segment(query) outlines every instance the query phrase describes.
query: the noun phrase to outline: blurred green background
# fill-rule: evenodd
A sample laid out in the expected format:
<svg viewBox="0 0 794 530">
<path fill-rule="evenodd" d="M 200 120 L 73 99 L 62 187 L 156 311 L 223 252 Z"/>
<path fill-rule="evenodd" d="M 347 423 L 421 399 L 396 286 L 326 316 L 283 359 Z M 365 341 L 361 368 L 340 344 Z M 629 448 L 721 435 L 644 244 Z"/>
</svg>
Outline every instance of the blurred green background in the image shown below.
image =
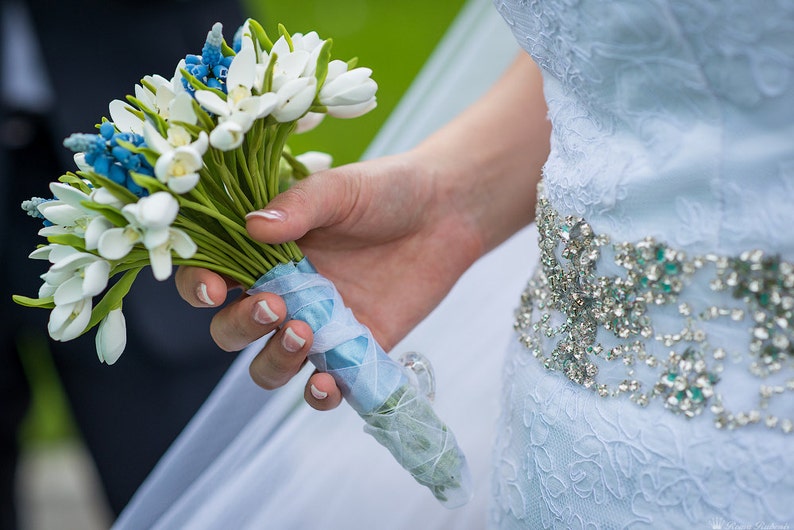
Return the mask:
<svg viewBox="0 0 794 530">
<path fill-rule="evenodd" d="M 317 31 L 320 37 L 333 39 L 332 58 L 346 60 L 358 56 L 359 65 L 371 68 L 378 85 L 378 107 L 365 116 L 350 120 L 328 118 L 316 129 L 306 134 L 294 136 L 289 143 L 295 154 L 310 150 L 326 151 L 334 156 L 334 166 L 358 160 L 424 63 L 465 1 L 461 0 L 426 1 L 420 0 L 403 0 L 399 2 L 382 0 L 246 0 L 250 15 L 261 23 L 272 38 L 278 36 L 277 25 L 282 22 L 290 33 Z M 23 445 L 74 438 L 77 434 L 43 337 L 23 337 L 23 365 L 32 384 L 32 406 L 20 434 Z M 231 41 L 232 31 L 227 27 L 226 39 Z M 197 50 L 204 43 L 196 43 Z"/>
</svg>

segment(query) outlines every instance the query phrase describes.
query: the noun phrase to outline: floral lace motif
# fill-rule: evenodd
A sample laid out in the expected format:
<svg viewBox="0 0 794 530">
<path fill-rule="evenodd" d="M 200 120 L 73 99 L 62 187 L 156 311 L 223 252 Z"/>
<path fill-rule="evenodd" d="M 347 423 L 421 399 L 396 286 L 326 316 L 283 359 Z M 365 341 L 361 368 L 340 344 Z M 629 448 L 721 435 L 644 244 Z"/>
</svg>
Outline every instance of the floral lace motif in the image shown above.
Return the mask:
<svg viewBox="0 0 794 530">
<path fill-rule="evenodd" d="M 564 213 L 585 217 L 603 232 L 624 236 L 651 233 L 643 223 L 644 214 L 667 205 L 669 230 L 664 240 L 690 249 L 705 243 L 714 251 L 723 244 L 750 249 L 754 240 L 768 241 L 770 250 L 781 237 L 792 243 L 785 229 L 794 219 L 781 197 L 791 189 L 791 169 L 794 159 L 790 145 L 782 141 L 794 135 L 794 40 L 790 37 L 794 22 L 794 4 L 786 0 L 724 2 L 720 0 L 613 0 L 494 0 L 495 5 L 522 46 L 542 68 L 550 119 L 553 125 L 552 150 L 544 170 L 549 200 Z M 741 223 L 750 213 L 758 222 Z M 652 193 L 658 199 L 650 204 L 647 199 Z M 757 194 L 750 203 L 747 191 Z"/>
</svg>

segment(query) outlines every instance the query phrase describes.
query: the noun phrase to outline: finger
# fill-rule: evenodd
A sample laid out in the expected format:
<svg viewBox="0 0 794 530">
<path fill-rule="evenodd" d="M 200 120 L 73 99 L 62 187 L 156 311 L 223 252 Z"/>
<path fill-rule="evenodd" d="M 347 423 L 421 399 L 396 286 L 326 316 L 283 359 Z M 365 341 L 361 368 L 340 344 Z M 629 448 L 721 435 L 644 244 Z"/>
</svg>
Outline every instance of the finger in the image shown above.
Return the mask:
<svg viewBox="0 0 794 530">
<path fill-rule="evenodd" d="M 314 408 L 322 411 L 334 409 L 341 403 L 342 399 L 341 391 L 337 386 L 332 376 L 327 373 L 315 372 L 310 378 L 305 389 L 304 396 L 307 403 Z"/>
<path fill-rule="evenodd" d="M 254 382 L 263 388 L 270 390 L 283 386 L 287 382 L 302 368 L 313 339 L 311 328 L 304 322 L 295 320 L 286 323 L 268 342 L 261 352 L 254 358 L 249 368 L 249 373 Z"/>
<path fill-rule="evenodd" d="M 345 166 L 344 171 L 339 168 L 314 174 L 286 191 L 273 198 L 265 209 L 252 212 L 246 216 L 246 228 L 253 238 L 268 243 L 275 244 L 298 240 L 312 229 L 331 225 L 342 220 L 352 209 L 358 195 L 357 186 L 358 179 L 350 178 L 350 173 L 355 171 L 354 166 Z"/>
<path fill-rule="evenodd" d="M 210 324 L 210 334 L 218 346 L 227 351 L 236 351 L 241 349 L 256 340 L 275 330 L 284 319 L 286 314 L 286 308 L 282 299 L 277 295 L 270 293 L 259 293 L 252 296 L 242 296 L 219 311 L 213 318 Z"/>
<path fill-rule="evenodd" d="M 203 268 L 182 266 L 178 268 L 175 277 L 175 284 L 181 297 L 194 307 L 213 307 L 222 305 L 226 298 L 230 286 L 226 279 L 217 273 Z"/>
</svg>

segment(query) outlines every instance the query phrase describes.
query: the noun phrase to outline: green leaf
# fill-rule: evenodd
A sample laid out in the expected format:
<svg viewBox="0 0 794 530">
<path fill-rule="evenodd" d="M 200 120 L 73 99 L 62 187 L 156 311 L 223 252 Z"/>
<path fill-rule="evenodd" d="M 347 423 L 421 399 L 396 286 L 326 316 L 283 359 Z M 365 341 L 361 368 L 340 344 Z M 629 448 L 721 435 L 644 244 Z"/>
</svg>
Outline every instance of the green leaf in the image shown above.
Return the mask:
<svg viewBox="0 0 794 530">
<path fill-rule="evenodd" d="M 227 97 L 226 93 L 218 89 L 209 87 L 200 81 L 185 69 L 179 69 L 182 75 L 195 90 L 205 90 L 210 91 L 214 93 L 226 101 Z"/>
<path fill-rule="evenodd" d="M 348 72 L 350 70 L 351 70 L 357 66 L 358 62 L 358 57 L 354 57 L 347 61 Z"/>
<path fill-rule="evenodd" d="M 38 308 L 51 309 L 55 307 L 54 301 L 52 296 L 44 298 L 32 298 L 20 295 L 13 295 L 12 298 L 14 302 L 22 306 Z"/>
<path fill-rule="evenodd" d="M 143 155 L 149 164 L 154 167 L 161 154 L 147 146 L 137 146 L 124 140 L 116 138 L 116 141 L 118 145 L 130 151 L 130 152 Z"/>
<path fill-rule="evenodd" d="M 99 212 L 107 219 L 117 227 L 123 227 L 129 224 L 126 219 L 118 209 L 110 205 L 102 204 L 91 201 L 81 201 L 81 205 L 88 209 Z"/>
<path fill-rule="evenodd" d="M 274 53 L 269 56 L 269 62 L 265 73 L 263 85 L 263 93 L 269 92 L 271 91 L 275 65 L 278 58 L 277 54 Z"/>
<path fill-rule="evenodd" d="M 215 127 L 215 123 L 212 118 L 206 110 L 193 98 L 192 101 L 193 109 L 202 125 L 203 130 L 212 131 Z"/>
<path fill-rule="evenodd" d="M 232 48 L 226 43 L 225 39 L 224 39 L 221 44 L 221 48 L 222 54 L 224 57 L 235 56 L 236 54 Z"/>
<path fill-rule="evenodd" d="M 294 44 L 291 38 L 291 36 L 286 28 L 283 24 L 279 23 L 278 28 L 280 35 L 284 37 L 289 47 L 290 52 L 294 52 Z"/>
<path fill-rule="evenodd" d="M 287 162 L 292 171 L 292 175 L 293 175 L 295 179 L 300 180 L 306 177 L 310 174 L 308 169 L 305 165 L 292 155 L 286 148 L 282 155 L 283 159 Z"/>
<path fill-rule="evenodd" d="M 255 20 L 249 18 L 249 26 L 253 32 L 256 39 L 265 51 L 269 53 L 273 47 L 273 43 L 268 37 L 266 32 L 262 26 Z"/>
<path fill-rule="evenodd" d="M 105 187 L 112 195 L 125 204 L 133 203 L 137 202 L 138 197 L 128 189 L 104 176 L 94 172 L 78 172 L 77 174 L 88 180 L 96 187 Z"/>
<path fill-rule="evenodd" d="M 158 191 L 168 191 L 167 186 L 155 178 L 150 176 L 135 172 L 130 171 L 130 176 L 135 183 L 144 188 L 152 194 Z"/>
<path fill-rule="evenodd" d="M 174 120 L 169 120 L 169 123 L 174 126 L 178 126 L 183 128 L 191 134 L 194 139 L 199 136 L 200 132 L 205 131 L 205 129 L 198 125 L 192 124 L 187 122 Z"/>
<path fill-rule="evenodd" d="M 318 95 L 326 79 L 328 71 L 328 65 L 331 59 L 332 39 L 328 38 L 323 44 L 317 59 L 315 76 L 317 80 L 317 88 L 316 92 Z"/>
<path fill-rule="evenodd" d="M 128 112 L 132 113 L 134 115 L 142 121 L 144 120 L 146 115 L 145 111 L 134 107 L 127 107 Z M 127 96 L 128 99 L 133 97 L 131 96 Z"/>
<path fill-rule="evenodd" d="M 52 235 L 47 237 L 48 242 L 52 244 L 58 244 L 72 247 L 80 251 L 85 251 L 85 241 L 82 237 L 72 234 L 60 234 L 56 235 Z"/>
<path fill-rule="evenodd" d="M 127 271 L 122 276 L 106 293 L 100 302 L 94 306 L 89 323 L 83 333 L 88 331 L 95 326 L 112 310 L 120 307 L 123 299 L 129 291 L 138 274 L 143 268 L 136 268 Z"/>
<path fill-rule="evenodd" d="M 157 87 L 149 81 L 144 78 L 140 80 L 140 84 L 145 88 L 151 92 L 151 93 L 156 95 L 157 91 Z"/>
<path fill-rule="evenodd" d="M 59 181 L 65 184 L 68 184 L 78 189 L 84 193 L 89 194 L 91 193 L 91 189 L 80 177 L 73 173 L 69 172 L 59 177 Z"/>
<path fill-rule="evenodd" d="M 168 126 L 165 120 L 154 110 L 150 108 L 136 98 L 128 95 L 127 100 L 131 103 L 140 108 L 144 115 L 153 123 L 160 133 L 164 137 L 167 133 Z M 143 120 L 145 116 L 138 116 Z"/>
</svg>

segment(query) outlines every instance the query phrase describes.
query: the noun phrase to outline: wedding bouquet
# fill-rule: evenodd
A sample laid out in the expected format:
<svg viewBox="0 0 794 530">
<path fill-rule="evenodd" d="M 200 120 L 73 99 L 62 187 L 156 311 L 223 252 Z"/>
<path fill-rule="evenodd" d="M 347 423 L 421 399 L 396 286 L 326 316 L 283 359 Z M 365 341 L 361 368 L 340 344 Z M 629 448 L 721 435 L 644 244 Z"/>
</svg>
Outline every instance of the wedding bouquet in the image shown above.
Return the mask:
<svg viewBox="0 0 794 530">
<path fill-rule="evenodd" d="M 366 422 L 366 428 L 411 474 L 449 508 L 462 504 L 470 497 L 466 461 L 450 430 L 434 413 L 427 399 L 414 387 L 404 367 L 386 355 L 367 328 L 356 321 L 331 282 L 319 275 L 294 242 L 270 246 L 250 239 L 245 229 L 245 214 L 262 208 L 294 180 L 330 166 L 330 156 L 315 151 L 293 156 L 287 144 L 289 135 L 316 127 L 326 115 L 353 119 L 376 107 L 376 85 L 368 68 L 331 58 L 332 41 L 320 39 L 316 32 L 291 34 L 282 26 L 274 43 L 259 23 L 249 19 L 238 31 L 230 47 L 224 39 L 220 23 L 213 26 L 199 55 L 189 55 L 179 62 L 171 79 L 157 75 L 145 76 L 126 101 L 116 100 L 109 104 L 110 120 L 103 119 L 96 134 L 72 134 L 63 144 L 74 152 L 78 170 L 64 175 L 50 185 L 51 199 L 34 198 L 22 204 L 28 213 L 45 221 L 39 234 L 48 240 L 29 256 L 50 262 L 37 298 L 14 296 L 18 304 L 51 309 L 47 331 L 55 341 L 70 341 L 97 326 L 96 347 L 99 360 L 113 365 L 126 345 L 126 326 L 122 310 L 123 300 L 140 271 L 148 265 L 157 280 L 169 279 L 174 264 L 207 268 L 233 279 L 251 293 L 269 291 L 284 297 L 290 318 L 307 321 L 316 335 L 308 358 L 318 369 L 331 374 L 348 402 Z"/>
</svg>

